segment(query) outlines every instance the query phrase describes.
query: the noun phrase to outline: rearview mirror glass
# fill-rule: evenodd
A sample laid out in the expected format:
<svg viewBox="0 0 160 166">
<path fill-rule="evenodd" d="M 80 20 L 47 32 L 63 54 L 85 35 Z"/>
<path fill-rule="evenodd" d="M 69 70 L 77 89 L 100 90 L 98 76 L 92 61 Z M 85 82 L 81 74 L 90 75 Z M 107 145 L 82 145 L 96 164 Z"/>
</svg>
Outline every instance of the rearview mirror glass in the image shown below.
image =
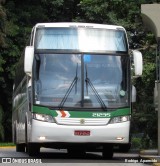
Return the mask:
<svg viewBox="0 0 160 166">
<path fill-rule="evenodd" d="M 24 71 L 27 75 L 32 76 L 32 67 L 33 63 L 34 51 L 34 47 L 32 46 L 28 46 L 25 48 L 25 52 L 24 65 Z"/>
<path fill-rule="evenodd" d="M 133 55 L 133 60 L 134 70 L 135 76 L 141 76 L 142 75 L 143 67 L 143 63 L 142 56 L 141 52 L 137 50 L 134 50 L 132 51 Z"/>
</svg>

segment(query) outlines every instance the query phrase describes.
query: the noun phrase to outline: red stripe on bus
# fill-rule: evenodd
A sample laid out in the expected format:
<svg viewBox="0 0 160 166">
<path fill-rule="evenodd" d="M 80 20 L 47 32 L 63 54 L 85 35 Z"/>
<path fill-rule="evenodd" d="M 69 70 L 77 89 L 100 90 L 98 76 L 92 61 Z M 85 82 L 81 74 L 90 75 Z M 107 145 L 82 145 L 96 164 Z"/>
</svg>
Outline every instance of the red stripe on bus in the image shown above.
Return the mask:
<svg viewBox="0 0 160 166">
<path fill-rule="evenodd" d="M 66 117 L 66 114 L 64 110 L 59 111 L 61 112 L 61 117 Z"/>
</svg>

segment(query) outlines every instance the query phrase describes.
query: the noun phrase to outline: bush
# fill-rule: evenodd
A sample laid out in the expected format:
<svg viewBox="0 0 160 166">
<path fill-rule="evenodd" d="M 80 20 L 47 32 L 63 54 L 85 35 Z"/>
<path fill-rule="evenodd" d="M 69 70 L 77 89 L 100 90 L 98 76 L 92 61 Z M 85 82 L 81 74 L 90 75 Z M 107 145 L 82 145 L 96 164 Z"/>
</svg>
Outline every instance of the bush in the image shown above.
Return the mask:
<svg viewBox="0 0 160 166">
<path fill-rule="evenodd" d="M 132 145 L 131 146 L 132 149 L 141 149 L 142 147 L 141 138 L 139 138 L 133 137 L 131 141 Z"/>
<path fill-rule="evenodd" d="M 4 141 L 4 129 L 2 124 L 3 116 L 3 110 L 1 104 L 0 106 L 0 141 Z"/>
</svg>

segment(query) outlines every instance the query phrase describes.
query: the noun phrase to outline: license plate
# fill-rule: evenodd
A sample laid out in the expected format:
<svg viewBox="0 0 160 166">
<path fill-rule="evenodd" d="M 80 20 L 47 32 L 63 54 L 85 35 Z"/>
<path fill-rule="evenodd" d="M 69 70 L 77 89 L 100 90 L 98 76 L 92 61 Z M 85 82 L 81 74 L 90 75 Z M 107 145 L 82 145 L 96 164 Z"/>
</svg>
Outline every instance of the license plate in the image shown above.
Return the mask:
<svg viewBox="0 0 160 166">
<path fill-rule="evenodd" d="M 74 133 L 75 136 L 90 136 L 90 131 L 88 130 L 75 130 Z"/>
</svg>

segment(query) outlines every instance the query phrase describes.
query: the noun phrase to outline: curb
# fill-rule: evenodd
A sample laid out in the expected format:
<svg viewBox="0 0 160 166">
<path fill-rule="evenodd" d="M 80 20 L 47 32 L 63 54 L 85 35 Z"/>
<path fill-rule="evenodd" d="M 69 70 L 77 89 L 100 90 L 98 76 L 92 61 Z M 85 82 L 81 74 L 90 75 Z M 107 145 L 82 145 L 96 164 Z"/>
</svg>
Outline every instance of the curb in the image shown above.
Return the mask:
<svg viewBox="0 0 160 166">
<path fill-rule="evenodd" d="M 4 149 L 11 148 L 16 148 L 16 146 L 0 146 L 0 149 Z"/>
<path fill-rule="evenodd" d="M 146 156 L 142 156 L 140 155 L 141 158 L 145 160 L 152 160 L 150 161 L 155 160 L 157 160 L 157 162 L 151 162 L 153 166 L 160 166 L 160 160 L 158 159 L 155 158 L 157 157 Z"/>
<path fill-rule="evenodd" d="M 143 159 L 145 159 L 148 160 L 146 159 L 151 160 L 157 160 L 157 162 L 152 162 L 152 165 L 155 166 L 160 166 L 160 157 L 159 155 L 158 157 L 156 153 L 153 154 L 153 152 L 149 152 L 147 155 L 145 150 L 142 150 L 142 152 L 141 150 L 139 156 Z"/>
<path fill-rule="evenodd" d="M 160 166 L 160 163 L 153 163 L 153 166 Z"/>
</svg>

